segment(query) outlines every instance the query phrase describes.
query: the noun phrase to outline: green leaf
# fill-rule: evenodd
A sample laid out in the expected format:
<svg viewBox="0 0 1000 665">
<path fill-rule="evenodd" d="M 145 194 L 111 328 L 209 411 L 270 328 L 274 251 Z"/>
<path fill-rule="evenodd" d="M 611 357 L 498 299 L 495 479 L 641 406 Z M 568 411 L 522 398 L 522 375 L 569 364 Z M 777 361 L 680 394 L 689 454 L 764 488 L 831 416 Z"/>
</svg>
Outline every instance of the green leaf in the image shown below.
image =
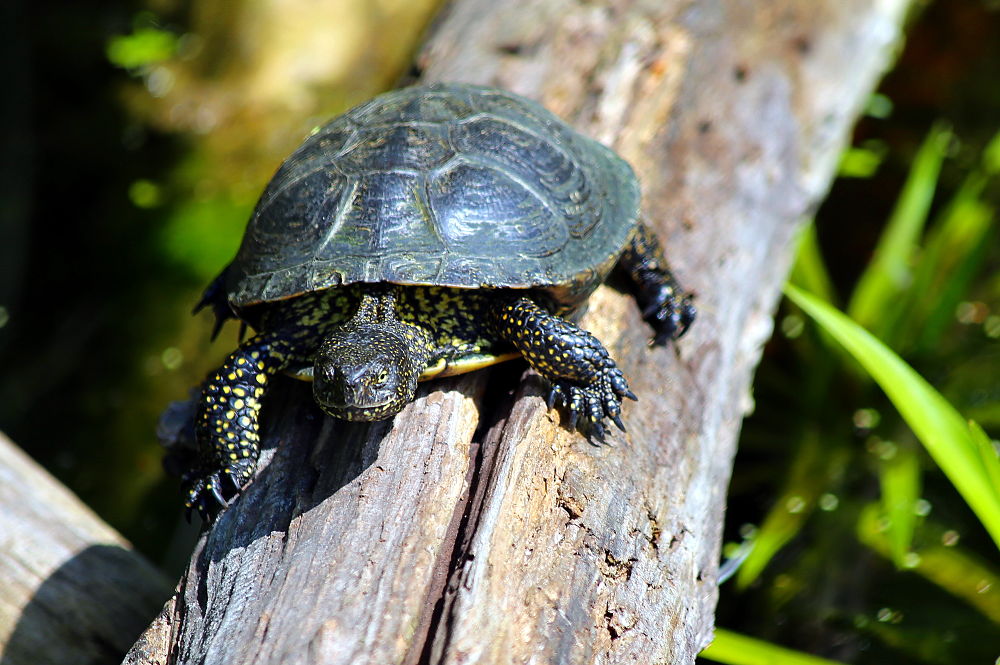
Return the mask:
<svg viewBox="0 0 1000 665">
<path fill-rule="evenodd" d="M 982 165 L 984 170 L 990 175 L 1000 173 L 1000 132 L 998 132 L 987 145 L 983 152 Z"/>
<path fill-rule="evenodd" d="M 178 37 L 171 32 L 150 27 L 136 29 L 132 34 L 115 36 L 109 40 L 106 50 L 106 54 L 110 62 L 122 68 L 132 69 L 157 63 L 171 58 L 176 52 L 178 44 Z"/>
<path fill-rule="evenodd" d="M 974 431 L 961 416 L 939 393 L 900 358 L 870 333 L 836 309 L 792 285 L 786 285 L 785 292 L 789 298 L 837 340 L 865 369 L 886 394 L 917 437 L 978 517 L 995 542 L 1000 546 L 1000 490 L 994 480 L 1000 476 L 1000 463 L 995 452 L 984 453 Z"/>
<path fill-rule="evenodd" d="M 808 517 L 815 509 L 820 495 L 827 490 L 829 478 L 835 474 L 833 470 L 841 468 L 845 457 L 844 449 L 824 440 L 816 429 L 810 427 L 792 448 L 795 452 L 784 488 L 765 518 L 760 528 L 752 539 L 753 547 L 740 567 L 736 579 L 738 588 L 745 588 L 756 580 L 776 553 L 799 533 Z"/>
<path fill-rule="evenodd" d="M 973 421 L 969 421 L 969 427 L 978 452 L 981 460 L 988 475 L 988 480 L 994 488 L 1000 488 L 1000 464 L 995 463 L 998 456 L 997 442 L 991 440 L 979 424 Z"/>
<path fill-rule="evenodd" d="M 797 240 L 796 258 L 789 278 L 790 282 L 829 302 L 834 302 L 835 296 L 831 281 L 820 250 L 814 222 L 810 221 L 801 228 Z"/>
<path fill-rule="evenodd" d="M 908 556 L 906 568 L 921 576 L 970 605 L 994 622 L 1000 624 L 1000 575 L 994 566 L 957 545 L 957 533 L 945 538 L 946 531 L 942 526 L 925 524 L 921 530 L 926 543 Z M 862 510 L 858 520 L 857 535 L 861 542 L 883 556 L 893 558 L 890 539 L 884 531 L 878 505 L 871 504 Z"/>
<path fill-rule="evenodd" d="M 910 282 L 910 261 L 925 224 L 951 132 L 942 126 L 934 126 L 918 152 L 904 188 L 876 247 L 873 258 L 859 280 L 848 306 L 849 316 L 867 328 L 878 331 L 884 313 Z"/>
<path fill-rule="evenodd" d="M 887 519 L 887 532 L 890 545 L 891 558 L 898 569 L 906 569 L 906 557 L 910 549 L 917 520 L 916 506 L 919 496 L 921 483 L 919 461 L 916 454 L 916 450 L 909 446 L 892 446 L 893 454 L 889 459 L 882 461 L 879 468 L 883 512 Z"/>
<path fill-rule="evenodd" d="M 993 208 L 979 198 L 979 190 L 985 185 L 979 178 L 971 177 L 956 196 L 943 219 L 932 231 L 927 242 L 927 248 L 920 262 L 911 297 L 912 301 L 922 300 L 921 306 L 912 308 L 913 313 L 925 313 L 922 320 L 910 320 L 909 331 L 918 334 L 919 349 L 932 350 L 955 321 L 955 309 L 966 293 L 985 257 L 995 228 L 995 217 Z"/>
<path fill-rule="evenodd" d="M 993 208 L 983 200 L 981 195 L 989 178 L 981 171 L 972 171 L 929 231 L 918 261 L 914 269 L 912 284 L 883 316 L 881 324 L 882 338 L 892 342 L 892 347 L 902 354 L 915 350 L 933 352 L 943 336 L 954 324 L 956 307 L 965 295 L 985 256 L 995 229 Z"/>
<path fill-rule="evenodd" d="M 886 151 L 862 147 L 850 147 L 842 153 L 838 171 L 838 177 L 857 178 L 868 178 L 875 174 L 882 162 Z"/>
<path fill-rule="evenodd" d="M 701 652 L 700 657 L 729 665 L 839 665 L 839 661 L 834 661 L 810 655 L 723 629 L 717 627 L 713 642 Z"/>
<path fill-rule="evenodd" d="M 879 93 L 875 93 L 870 96 L 864 115 L 880 119 L 886 119 L 892 114 L 894 105 L 891 99 L 886 95 Z"/>
</svg>

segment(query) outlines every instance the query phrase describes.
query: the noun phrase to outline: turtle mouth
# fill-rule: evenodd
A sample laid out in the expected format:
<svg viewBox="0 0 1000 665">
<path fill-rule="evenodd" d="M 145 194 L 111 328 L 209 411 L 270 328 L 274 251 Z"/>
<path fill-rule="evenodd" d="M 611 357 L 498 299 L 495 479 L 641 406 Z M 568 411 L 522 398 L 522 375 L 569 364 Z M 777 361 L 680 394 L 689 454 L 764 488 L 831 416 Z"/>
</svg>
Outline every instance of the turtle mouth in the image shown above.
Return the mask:
<svg viewBox="0 0 1000 665">
<path fill-rule="evenodd" d="M 377 403 L 367 403 L 361 404 L 351 403 L 329 404 L 323 405 L 323 410 L 334 417 L 350 421 L 371 422 L 386 419 L 393 416 L 401 410 L 401 405 L 397 404 L 398 400 L 392 399 L 387 399 Z"/>
<path fill-rule="evenodd" d="M 316 400 L 324 411 L 338 418 L 355 421 L 374 421 L 390 418 L 400 411 L 413 397 L 417 381 L 412 368 L 413 361 L 408 354 L 410 350 L 403 332 L 388 324 L 380 325 L 363 323 L 334 331 L 322 342 L 313 359 L 313 392 Z"/>
<path fill-rule="evenodd" d="M 375 421 L 388 418 L 399 412 L 405 403 L 396 392 L 368 391 L 350 384 L 342 380 L 336 381 L 327 381 L 322 379 L 313 383 L 315 398 L 322 410 L 328 414 L 341 419 L 352 421 Z"/>
</svg>

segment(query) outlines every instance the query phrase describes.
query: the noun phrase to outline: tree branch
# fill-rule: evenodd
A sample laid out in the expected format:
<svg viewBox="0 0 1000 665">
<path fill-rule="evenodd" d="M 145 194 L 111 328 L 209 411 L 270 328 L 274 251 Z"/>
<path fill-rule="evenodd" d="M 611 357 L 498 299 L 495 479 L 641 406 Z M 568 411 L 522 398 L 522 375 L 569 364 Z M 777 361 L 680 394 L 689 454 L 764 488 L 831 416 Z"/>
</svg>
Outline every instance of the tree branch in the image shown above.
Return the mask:
<svg viewBox="0 0 1000 665">
<path fill-rule="evenodd" d="M 170 585 L 156 569 L 132 549 L 130 544 L 103 522 L 76 497 L 0 433 L 0 591 L 0 664 L 5 665 L 79 665 L 113 662 L 125 652 L 170 591 Z"/>
</svg>

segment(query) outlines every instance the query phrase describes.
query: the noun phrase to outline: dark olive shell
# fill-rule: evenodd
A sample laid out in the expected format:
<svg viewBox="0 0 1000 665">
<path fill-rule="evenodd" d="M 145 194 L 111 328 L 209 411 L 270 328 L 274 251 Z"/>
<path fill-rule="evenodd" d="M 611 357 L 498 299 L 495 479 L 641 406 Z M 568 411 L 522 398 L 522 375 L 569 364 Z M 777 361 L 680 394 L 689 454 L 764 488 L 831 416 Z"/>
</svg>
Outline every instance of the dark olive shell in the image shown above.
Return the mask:
<svg viewBox="0 0 1000 665">
<path fill-rule="evenodd" d="M 505 91 L 463 84 L 438 84 L 391 91 L 351 110 L 316 131 L 280 167 L 259 200 L 226 283 L 231 304 L 244 306 L 352 283 L 373 282 L 477 288 L 541 288 L 569 307 L 583 300 L 605 276 L 637 224 L 640 197 L 638 183 L 629 165 L 604 146 L 579 134 L 536 103 Z"/>
</svg>

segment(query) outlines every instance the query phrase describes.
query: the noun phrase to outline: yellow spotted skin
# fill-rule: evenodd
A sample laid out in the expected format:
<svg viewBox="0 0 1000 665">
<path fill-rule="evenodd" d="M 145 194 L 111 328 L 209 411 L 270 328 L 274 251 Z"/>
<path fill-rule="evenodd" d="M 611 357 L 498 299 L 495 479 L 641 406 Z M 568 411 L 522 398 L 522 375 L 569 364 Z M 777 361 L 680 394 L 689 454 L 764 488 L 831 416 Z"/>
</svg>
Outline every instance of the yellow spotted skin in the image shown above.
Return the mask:
<svg viewBox="0 0 1000 665">
<path fill-rule="evenodd" d="M 203 386 L 201 404 L 196 423 L 196 434 L 203 460 L 208 463 L 209 471 L 190 479 L 186 504 L 188 509 L 200 506 L 199 499 L 205 492 L 220 498 L 228 489 L 221 485 L 224 478 L 230 489 L 240 489 L 252 475 L 259 455 L 258 413 L 271 376 L 287 364 L 290 349 L 286 342 L 272 335 L 264 334 L 254 338 L 235 351 L 217 372 L 209 376 Z"/>
<path fill-rule="evenodd" d="M 298 374 L 311 369 L 318 351 L 331 334 L 363 321 L 362 302 L 373 290 L 389 302 L 410 356 L 417 359 L 419 378 L 466 372 L 517 356 L 508 342 L 496 338 L 488 326 L 489 311 L 496 303 L 496 292 L 438 287 L 373 286 L 362 284 L 312 293 L 288 300 L 263 304 L 241 313 L 242 317 L 261 333 L 244 342 L 204 384 L 195 426 L 201 464 L 185 476 L 186 507 L 209 519 L 214 509 L 212 502 L 225 505 L 225 497 L 237 493 L 253 475 L 260 452 L 259 411 L 273 375 L 283 372 Z M 376 417 L 390 417 L 405 404 L 392 405 Z M 374 419 L 370 417 L 356 418 L 348 412 L 334 414 L 347 419 Z M 381 351 L 373 341 L 371 349 Z"/>
<path fill-rule="evenodd" d="M 394 298 L 394 310 L 400 322 L 412 329 L 413 337 L 409 340 L 433 359 L 427 365 L 439 367 L 425 378 L 462 373 L 517 356 L 509 352 L 509 346 L 499 342 L 487 326 L 487 312 L 494 306 L 497 292 L 430 286 L 387 285 L 385 294 Z M 259 312 L 251 311 L 248 318 L 255 328 L 286 331 L 282 336 L 294 342 L 297 351 L 290 356 L 285 370 L 294 375 L 301 369 L 311 366 L 314 352 L 324 337 L 334 329 L 345 324 L 356 314 L 364 295 L 372 290 L 372 285 L 353 285 L 348 287 L 305 294 L 293 299 L 258 306 Z"/>
<path fill-rule="evenodd" d="M 569 315 L 595 285 L 590 274 L 582 274 L 576 282 L 539 290 L 479 289 L 361 283 L 298 295 L 292 298 L 250 306 L 237 313 L 259 333 L 242 344 L 204 384 L 195 426 L 201 462 L 185 476 L 187 510 L 197 510 L 206 520 L 253 476 L 260 451 L 259 410 L 274 375 L 281 372 L 314 380 L 313 394 L 323 411 L 342 419 L 369 421 L 392 417 L 412 399 L 418 380 L 470 371 L 520 355 L 550 383 L 549 406 L 561 401 L 569 412 L 569 426 L 574 429 L 580 420 L 596 436 L 603 437 L 605 417 L 624 431 L 620 407 L 624 398 L 635 399 L 623 375 L 599 340 L 563 317 Z M 620 257 L 619 265 L 632 282 L 645 319 L 655 329 L 654 344 L 680 338 L 695 317 L 691 297 L 680 288 L 670 272 L 656 237 L 641 223 Z M 216 313 L 217 326 L 234 315 L 223 287 L 225 272 L 205 292 L 201 305 L 210 305 Z"/>
<path fill-rule="evenodd" d="M 570 412 L 570 426 L 575 427 L 580 414 L 586 418 L 599 436 L 603 435 L 603 419 L 608 416 L 621 430 L 625 430 L 620 418 L 622 398 L 634 398 L 623 375 L 599 340 L 590 333 L 570 322 L 550 313 L 531 299 L 514 297 L 492 310 L 490 321 L 498 337 L 509 340 L 539 374 L 548 379 L 551 385 L 549 400 L 550 407 L 557 401 L 564 403 Z"/>
<path fill-rule="evenodd" d="M 688 293 L 678 284 L 669 267 L 658 237 L 643 223 L 639 223 L 630 242 L 625 247 L 618 263 L 633 284 L 633 291 L 644 318 L 654 331 L 653 344 L 664 345 L 683 336 L 696 317 L 692 294 Z"/>
</svg>

